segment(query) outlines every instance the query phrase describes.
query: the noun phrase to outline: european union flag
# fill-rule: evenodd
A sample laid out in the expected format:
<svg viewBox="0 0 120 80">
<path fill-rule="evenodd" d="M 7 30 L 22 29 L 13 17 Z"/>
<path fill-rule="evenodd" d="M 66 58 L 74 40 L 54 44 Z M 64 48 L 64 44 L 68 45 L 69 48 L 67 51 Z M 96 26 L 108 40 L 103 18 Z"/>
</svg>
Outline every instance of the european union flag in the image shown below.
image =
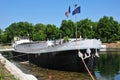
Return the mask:
<svg viewBox="0 0 120 80">
<path fill-rule="evenodd" d="M 77 8 L 73 10 L 72 15 L 74 15 L 78 13 L 80 13 L 80 6 L 78 7 Z"/>
</svg>

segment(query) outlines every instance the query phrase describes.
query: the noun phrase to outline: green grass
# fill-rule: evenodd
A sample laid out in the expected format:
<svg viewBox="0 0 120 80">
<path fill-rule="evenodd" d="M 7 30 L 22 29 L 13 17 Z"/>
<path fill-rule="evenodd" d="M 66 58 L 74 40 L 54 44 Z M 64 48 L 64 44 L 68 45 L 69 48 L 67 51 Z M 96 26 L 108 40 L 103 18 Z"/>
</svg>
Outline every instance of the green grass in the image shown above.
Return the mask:
<svg viewBox="0 0 120 80">
<path fill-rule="evenodd" d="M 5 69 L 4 64 L 1 64 L 0 62 L 0 80 L 17 80 L 19 79 L 15 79 L 15 77 L 14 76 L 10 74 L 10 72 Z"/>
</svg>

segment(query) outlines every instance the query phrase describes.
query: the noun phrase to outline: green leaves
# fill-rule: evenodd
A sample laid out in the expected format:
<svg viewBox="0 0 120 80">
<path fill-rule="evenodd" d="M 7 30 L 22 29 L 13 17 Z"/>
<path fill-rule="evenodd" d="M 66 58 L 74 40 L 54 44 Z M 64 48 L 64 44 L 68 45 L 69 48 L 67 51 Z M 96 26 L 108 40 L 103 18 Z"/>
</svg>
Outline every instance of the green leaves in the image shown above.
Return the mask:
<svg viewBox="0 0 120 80">
<path fill-rule="evenodd" d="M 31 35 L 33 30 L 33 25 L 31 23 L 25 22 L 20 22 L 16 23 L 13 23 L 5 29 L 5 30 L 4 34 L 7 35 L 6 39 L 7 37 L 7 41 L 4 42 L 11 42 L 14 38 L 16 36 L 28 36 L 28 34 L 31 39 Z"/>
<path fill-rule="evenodd" d="M 59 29 L 54 25 L 49 24 L 47 25 L 46 26 L 46 30 L 45 31 L 48 39 L 57 39 L 59 35 Z"/>
<path fill-rule="evenodd" d="M 93 28 L 93 23 L 92 25 L 93 22 L 92 21 L 88 19 L 85 19 L 77 22 L 78 30 L 79 35 L 80 35 L 84 38 L 92 38 Z"/>
<path fill-rule="evenodd" d="M 87 38 L 91 39 L 92 38 L 96 38 L 100 39 L 104 42 L 114 42 L 119 40 L 120 38 L 120 24 L 111 17 L 103 16 L 105 17 L 100 18 L 98 22 L 94 22 L 87 18 L 79 21 L 78 22 L 74 22 L 71 20 L 62 20 L 61 26 L 58 28 L 57 26 L 50 24 L 45 25 L 41 23 L 39 23 L 35 25 L 31 24 L 33 23 L 25 22 L 21 22 L 13 23 L 6 28 L 5 31 L 2 31 L 0 28 L 0 41 L 3 42 L 10 42 L 15 38 L 13 37 L 20 36 L 29 36 L 31 40 L 36 41 L 38 41 L 50 39 L 59 39 L 61 35 L 61 38 L 67 37 L 70 38 L 75 38 L 76 36 L 75 37 L 76 30 L 77 28 L 77 37 L 82 36 L 82 38 Z"/>
<path fill-rule="evenodd" d="M 105 42 L 116 42 L 114 41 L 119 40 L 119 33 L 120 27 L 117 21 L 116 21 L 111 17 L 104 16 L 104 17 L 99 20 L 97 27 L 98 31 L 97 34 L 102 41 Z"/>
<path fill-rule="evenodd" d="M 70 20 L 66 21 L 68 20 L 63 20 L 61 26 L 60 25 L 60 30 L 62 34 L 63 37 L 68 36 L 69 38 L 73 38 L 75 35 L 75 26 L 74 22 L 73 22 Z"/>
<path fill-rule="evenodd" d="M 34 28 L 32 36 L 32 40 L 34 41 L 45 40 L 46 39 L 46 35 L 45 32 L 46 26 L 43 24 L 36 24 L 34 27 Z"/>
</svg>

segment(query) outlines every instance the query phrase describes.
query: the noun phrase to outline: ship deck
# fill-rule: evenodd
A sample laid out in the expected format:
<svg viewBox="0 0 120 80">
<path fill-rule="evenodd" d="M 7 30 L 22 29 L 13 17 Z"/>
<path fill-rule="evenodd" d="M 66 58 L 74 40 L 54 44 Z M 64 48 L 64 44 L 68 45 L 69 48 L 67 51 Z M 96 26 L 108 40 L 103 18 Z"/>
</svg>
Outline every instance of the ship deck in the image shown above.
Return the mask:
<svg viewBox="0 0 120 80">
<path fill-rule="evenodd" d="M 71 42 L 67 42 L 62 44 L 57 44 L 50 46 L 48 46 L 46 41 L 36 42 L 28 43 L 24 44 L 20 44 L 16 46 L 14 52 L 26 53 L 31 54 L 46 53 L 56 52 L 63 51 L 76 50 L 89 49 L 87 48 L 92 49 L 100 49 L 101 47 L 101 42 L 99 40 L 93 39 L 89 39 L 87 40 L 78 41 L 74 42 L 76 41 Z"/>
</svg>

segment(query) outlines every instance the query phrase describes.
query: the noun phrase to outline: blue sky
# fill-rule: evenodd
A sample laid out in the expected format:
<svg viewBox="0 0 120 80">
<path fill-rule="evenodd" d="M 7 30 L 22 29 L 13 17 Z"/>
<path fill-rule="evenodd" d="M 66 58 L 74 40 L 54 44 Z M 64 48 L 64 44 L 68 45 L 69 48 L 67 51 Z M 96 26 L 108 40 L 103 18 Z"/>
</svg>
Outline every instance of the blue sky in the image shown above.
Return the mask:
<svg viewBox="0 0 120 80">
<path fill-rule="evenodd" d="M 67 17 L 66 19 L 65 13 L 68 9 L 69 6 L 71 6 L 71 12 L 74 8 L 74 6 L 73 6 L 75 2 L 80 6 L 81 6 L 81 13 L 76 15 L 76 21 L 78 21 L 82 19 L 88 18 L 92 20 L 93 21 L 97 21 L 104 16 L 113 16 L 113 18 L 119 22 L 120 22 L 120 0 L 0 0 L 0 28 L 3 30 L 11 24 L 15 22 L 26 21 L 35 24 L 39 23 L 48 24 L 53 24 L 57 26 L 58 28 L 61 24 L 62 20 L 66 20 L 70 19 L 74 21 L 75 21 L 75 17 L 70 14 L 68 19 Z"/>
</svg>

